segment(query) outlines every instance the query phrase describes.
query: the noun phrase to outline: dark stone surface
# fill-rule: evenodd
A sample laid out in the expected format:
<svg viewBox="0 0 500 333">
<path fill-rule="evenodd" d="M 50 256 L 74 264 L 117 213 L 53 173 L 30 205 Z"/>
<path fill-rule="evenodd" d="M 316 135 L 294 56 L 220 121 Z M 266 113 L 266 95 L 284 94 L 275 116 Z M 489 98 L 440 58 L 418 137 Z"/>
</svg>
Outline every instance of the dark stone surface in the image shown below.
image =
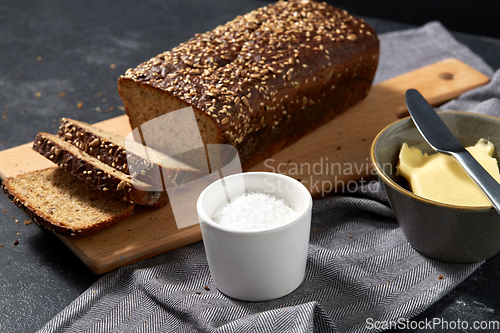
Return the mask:
<svg viewBox="0 0 500 333">
<path fill-rule="evenodd" d="M 189 38 L 196 33 L 209 30 L 239 14 L 245 13 L 268 2 L 255 0 L 235 1 L 226 0 L 212 1 L 191 0 L 179 1 L 124 1 L 112 0 L 104 2 L 92 0 L 82 2 L 78 1 L 47 0 L 43 2 L 31 0 L 5 0 L 0 3 L 0 115 L 0 151 L 33 140 L 38 131 L 55 133 L 61 117 L 66 116 L 92 123 L 124 114 L 117 90 L 116 79 L 127 69 Z M 0 267 L 0 332 L 35 332 L 98 279 L 58 238 L 35 225 L 25 225 L 26 216 L 4 196 L 0 195 Z M 500 309 L 499 292 L 496 285 L 500 278 L 498 267 L 500 260 L 499 256 L 489 260 L 463 283 L 414 320 L 421 321 L 442 318 L 449 321 L 468 320 L 471 325 L 474 320 L 497 320 Z M 500 40 L 461 32 L 453 35 L 482 57 L 495 69 L 500 68 Z M 391 21 L 368 17 L 365 19 L 380 33 L 412 27 L 415 22 L 401 23 L 396 15 Z"/>
<path fill-rule="evenodd" d="M 469 1 L 459 0 L 408 0 L 404 1 L 398 0 L 371 1 L 349 0 L 325 0 L 330 4 L 347 10 L 358 15 L 376 17 L 382 19 L 404 22 L 421 25 L 434 20 L 438 20 L 450 30 L 461 32 L 493 37 L 500 38 L 500 22 L 498 19 L 498 13 L 500 9 L 500 1 L 484 0 Z"/>
</svg>

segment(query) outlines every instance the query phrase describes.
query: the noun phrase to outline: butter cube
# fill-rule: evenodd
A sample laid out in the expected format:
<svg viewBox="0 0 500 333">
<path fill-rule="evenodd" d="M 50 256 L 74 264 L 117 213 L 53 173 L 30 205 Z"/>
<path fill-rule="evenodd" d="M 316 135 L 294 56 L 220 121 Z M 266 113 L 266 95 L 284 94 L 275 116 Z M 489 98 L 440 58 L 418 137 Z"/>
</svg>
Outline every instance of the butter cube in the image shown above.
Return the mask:
<svg viewBox="0 0 500 333">
<path fill-rule="evenodd" d="M 423 154 L 418 148 L 410 147 L 404 142 L 400 151 L 397 169 L 397 175 L 404 177 L 407 181 L 413 193 L 428 199 L 448 204 L 464 206 L 491 206 L 490 202 L 486 196 L 473 180 L 472 180 L 458 163 L 450 156 L 438 153 L 434 154 Z M 495 149 L 493 144 L 487 140 L 481 138 L 475 145 L 466 148 L 477 161 L 500 183 L 500 177 L 498 163 L 496 159 L 491 157 Z"/>
</svg>

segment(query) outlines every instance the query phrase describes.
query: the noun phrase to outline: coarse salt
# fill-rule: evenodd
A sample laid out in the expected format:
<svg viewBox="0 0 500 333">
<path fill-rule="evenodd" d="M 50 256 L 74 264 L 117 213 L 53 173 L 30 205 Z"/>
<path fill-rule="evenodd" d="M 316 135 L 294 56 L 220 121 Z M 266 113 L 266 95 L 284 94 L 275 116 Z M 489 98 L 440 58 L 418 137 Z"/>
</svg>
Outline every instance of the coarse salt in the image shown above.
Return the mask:
<svg viewBox="0 0 500 333">
<path fill-rule="evenodd" d="M 286 201 L 274 195 L 256 191 L 252 191 L 235 197 L 231 199 L 229 203 L 222 204 L 217 210 L 212 218 L 213 221 L 221 225 L 237 230 L 256 231 L 274 228 L 288 223 L 298 217 L 298 213 L 290 207 Z"/>
</svg>

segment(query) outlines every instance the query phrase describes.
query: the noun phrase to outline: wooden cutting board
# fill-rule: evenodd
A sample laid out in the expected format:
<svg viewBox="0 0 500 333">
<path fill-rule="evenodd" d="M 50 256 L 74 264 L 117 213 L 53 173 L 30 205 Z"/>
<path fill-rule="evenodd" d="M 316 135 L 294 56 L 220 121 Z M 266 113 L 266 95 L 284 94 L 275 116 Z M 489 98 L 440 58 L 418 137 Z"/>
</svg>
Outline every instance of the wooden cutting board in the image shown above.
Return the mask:
<svg viewBox="0 0 500 333">
<path fill-rule="evenodd" d="M 404 92 L 411 87 L 417 89 L 434 105 L 438 105 L 468 90 L 483 85 L 489 81 L 488 77 L 467 65 L 455 59 L 448 59 L 385 81 L 373 86 L 367 98 L 345 113 L 337 117 L 255 167 L 248 171 L 266 171 L 287 174 L 302 181 L 316 199 L 340 191 L 351 191 L 356 185 L 356 180 L 369 179 L 372 174 L 369 153 L 372 140 L 381 129 L 405 114 Z M 110 228 L 95 234 L 80 238 L 58 236 L 94 273 L 101 274 L 122 266 L 169 251 L 202 240 L 199 225 L 178 229 L 174 219 L 171 206 L 160 208 L 137 207 L 134 213 L 129 218 Z M 32 142 L 0 152 L 0 179 L 21 173 L 53 166 L 51 162 L 31 149 Z M 127 116 L 123 115 L 95 125 L 125 136 L 131 131 Z"/>
</svg>

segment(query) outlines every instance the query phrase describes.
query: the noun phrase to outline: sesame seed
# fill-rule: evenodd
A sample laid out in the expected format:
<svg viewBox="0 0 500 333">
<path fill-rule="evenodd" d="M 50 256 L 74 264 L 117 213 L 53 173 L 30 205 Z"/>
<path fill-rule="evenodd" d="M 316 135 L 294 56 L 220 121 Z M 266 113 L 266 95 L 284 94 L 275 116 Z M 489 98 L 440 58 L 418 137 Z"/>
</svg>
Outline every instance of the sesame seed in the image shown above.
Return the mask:
<svg viewBox="0 0 500 333">
<path fill-rule="evenodd" d="M 120 191 L 124 189 L 126 184 L 125 181 L 121 181 L 117 186 L 117 190 Z"/>
<path fill-rule="evenodd" d="M 249 102 L 246 96 L 242 96 L 241 99 L 241 101 L 243 104 L 244 105 L 247 107 L 251 106 L 249 104 Z"/>
</svg>

